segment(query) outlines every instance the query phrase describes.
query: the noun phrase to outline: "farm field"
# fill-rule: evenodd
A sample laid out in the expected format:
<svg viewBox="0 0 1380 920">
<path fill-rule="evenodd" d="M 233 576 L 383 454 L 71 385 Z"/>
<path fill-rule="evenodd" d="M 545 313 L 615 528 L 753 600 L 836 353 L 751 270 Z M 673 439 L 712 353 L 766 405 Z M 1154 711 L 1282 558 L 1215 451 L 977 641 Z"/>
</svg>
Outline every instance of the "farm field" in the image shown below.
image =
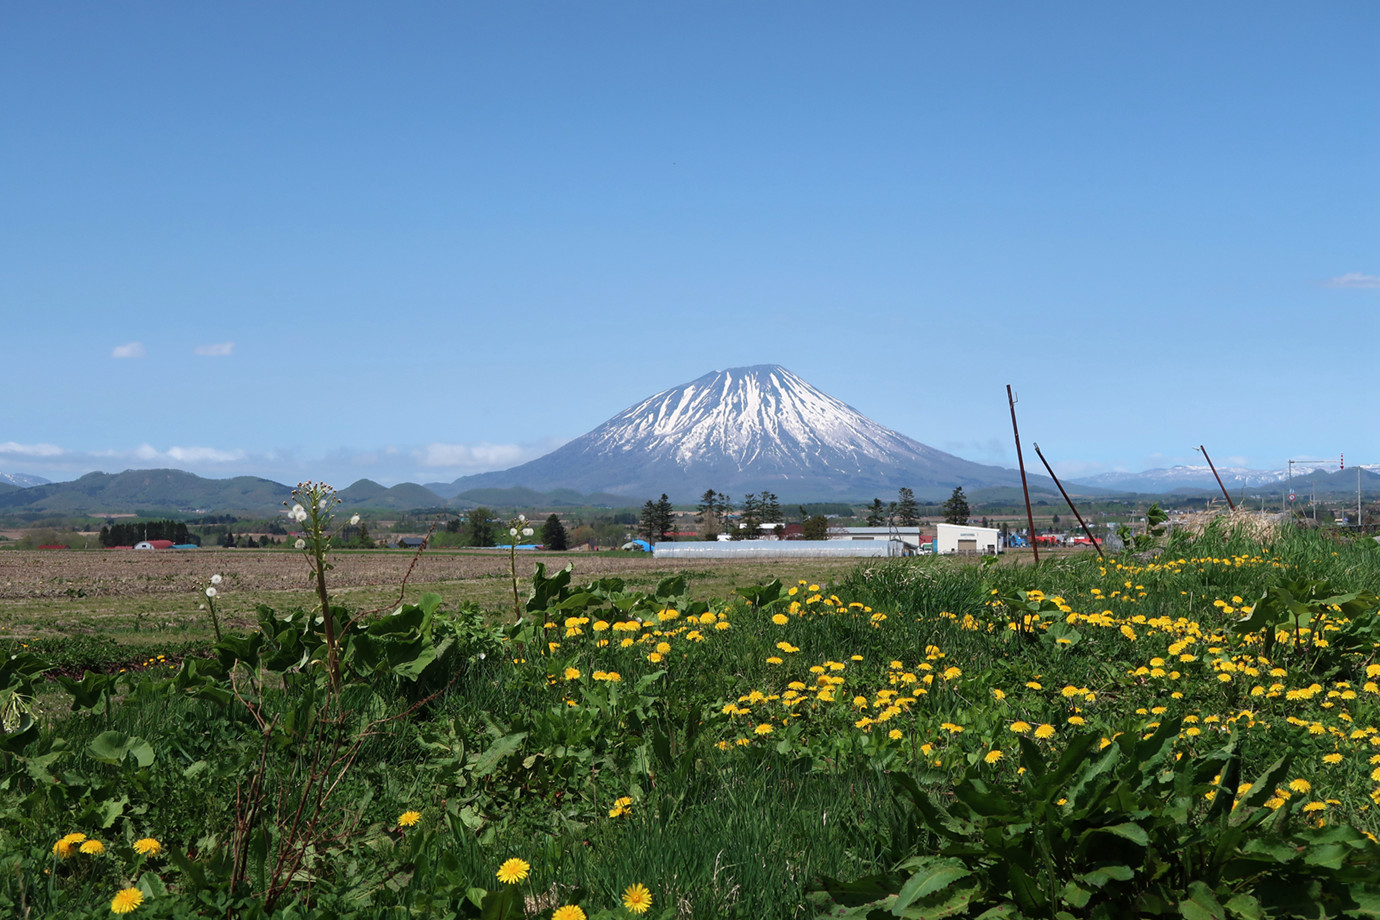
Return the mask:
<svg viewBox="0 0 1380 920">
<path fill-rule="evenodd" d="M 1376 916 L 1380 899 L 1380 551 L 1373 542 L 1291 530 L 1250 536 L 1214 527 L 1102 563 L 1087 551 L 1024 566 L 930 558 L 748 566 L 611 558 L 522 582 L 522 618 L 513 615 L 506 555 L 443 554 L 419 561 L 398 614 L 359 616 L 402 570 L 391 556 L 341 554 L 324 574 L 337 607 L 317 618 L 301 554 L 199 555 L 225 570 L 215 595 L 225 639 L 194 632 L 180 660 L 143 669 L 44 677 L 46 663 L 12 638 L 0 680 L 6 722 L 0 745 L 9 772 L 0 785 L 0 913 L 32 917 L 501 917 L 564 920 L 627 918 Z M 194 606 L 208 575 L 152 569 L 25 575 L 4 568 L 5 605 L 117 600 L 116 618 L 130 617 L 141 603 L 205 621 Z M 85 639 L 48 628 L 43 653 Z M 96 592 L 69 597 L 89 577 Z"/>
<path fill-rule="evenodd" d="M 233 627 L 253 627 L 259 603 L 285 611 L 313 603 L 315 597 L 300 553 L 284 550 L 204 549 L 193 551 L 0 551 L 0 636 L 31 638 L 95 634 L 134 646 L 150 646 L 167 641 L 204 641 L 212 636 L 203 593 L 214 573 L 223 576 L 221 614 Z M 508 554 L 501 550 L 434 551 L 356 550 L 332 553 L 331 588 L 339 601 L 360 610 L 391 609 L 401 601 L 414 602 L 426 593 L 439 593 L 451 607 L 470 603 L 487 610 L 511 608 Z M 709 598 L 775 577 L 832 579 L 853 571 L 854 560 L 814 560 L 765 563 L 724 560 L 655 560 L 641 553 L 523 553 L 516 560 L 521 577 L 529 577 L 538 561 L 553 571 L 572 564 L 576 580 L 622 577 L 632 588 L 649 589 L 667 575 L 684 574 L 691 597 Z"/>
</svg>

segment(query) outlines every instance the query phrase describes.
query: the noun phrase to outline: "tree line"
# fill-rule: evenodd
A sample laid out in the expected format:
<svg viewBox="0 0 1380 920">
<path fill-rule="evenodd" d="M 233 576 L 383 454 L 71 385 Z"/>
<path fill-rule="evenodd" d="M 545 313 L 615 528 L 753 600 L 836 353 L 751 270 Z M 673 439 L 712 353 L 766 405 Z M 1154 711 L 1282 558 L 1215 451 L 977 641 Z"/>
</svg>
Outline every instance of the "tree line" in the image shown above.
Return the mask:
<svg viewBox="0 0 1380 920">
<path fill-rule="evenodd" d="M 169 540 L 176 544 L 201 544 L 201 537 L 189 533 L 186 522 L 170 520 L 141 522 L 122 522 L 102 526 L 99 535 L 99 541 L 103 547 L 132 546 L 144 540 Z"/>
</svg>

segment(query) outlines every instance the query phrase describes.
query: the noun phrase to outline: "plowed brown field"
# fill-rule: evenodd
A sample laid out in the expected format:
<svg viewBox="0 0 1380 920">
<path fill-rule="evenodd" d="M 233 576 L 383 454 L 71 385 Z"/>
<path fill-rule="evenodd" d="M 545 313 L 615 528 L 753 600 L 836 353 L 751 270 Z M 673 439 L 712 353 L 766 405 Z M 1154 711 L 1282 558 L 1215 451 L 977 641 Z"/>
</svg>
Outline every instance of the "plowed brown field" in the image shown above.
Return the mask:
<svg viewBox="0 0 1380 920">
<path fill-rule="evenodd" d="M 148 642 L 148 630 L 180 632 L 190 640 L 210 631 L 204 592 L 214 573 L 222 576 L 216 610 L 232 627 L 252 624 L 259 603 L 284 611 L 313 604 L 306 563 L 299 553 L 277 550 L 205 549 L 198 550 L 0 551 L 0 636 L 103 634 L 125 641 Z M 412 602 L 428 591 L 440 594 L 448 607 L 472 602 L 497 613 L 512 603 L 508 556 L 504 551 L 359 552 L 333 553 L 329 584 L 334 600 L 358 610 L 391 609 L 401 598 Z M 826 584 L 853 570 L 858 560 L 775 560 L 768 562 L 663 559 L 602 553 L 521 553 L 517 559 L 520 590 L 524 599 L 535 561 L 542 561 L 550 574 L 571 563 L 576 584 L 607 576 L 623 577 L 630 588 L 647 589 L 669 575 L 685 573 L 693 596 L 707 598 L 729 594 L 734 588 L 778 578 L 790 582 L 800 579 Z"/>
</svg>

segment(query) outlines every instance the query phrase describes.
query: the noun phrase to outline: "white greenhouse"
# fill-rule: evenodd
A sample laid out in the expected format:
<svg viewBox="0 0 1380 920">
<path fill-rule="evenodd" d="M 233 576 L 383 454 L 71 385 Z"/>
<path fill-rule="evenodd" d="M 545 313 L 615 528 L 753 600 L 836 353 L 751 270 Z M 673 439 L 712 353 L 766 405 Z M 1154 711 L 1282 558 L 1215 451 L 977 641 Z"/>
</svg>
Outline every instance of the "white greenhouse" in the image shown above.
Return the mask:
<svg viewBox="0 0 1380 920">
<path fill-rule="evenodd" d="M 812 541 L 803 540 L 771 541 L 657 542 L 652 552 L 656 558 L 737 558 L 828 557 L 883 557 L 904 555 L 905 547 L 902 542 L 894 540 L 834 540 Z"/>
</svg>

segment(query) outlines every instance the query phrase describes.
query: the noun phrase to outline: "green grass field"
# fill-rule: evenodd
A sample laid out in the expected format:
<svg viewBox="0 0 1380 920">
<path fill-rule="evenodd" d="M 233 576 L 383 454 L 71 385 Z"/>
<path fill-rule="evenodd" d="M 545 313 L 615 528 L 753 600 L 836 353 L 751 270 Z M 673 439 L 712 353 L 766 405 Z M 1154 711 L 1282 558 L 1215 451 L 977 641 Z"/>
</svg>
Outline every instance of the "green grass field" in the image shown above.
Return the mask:
<svg viewBox="0 0 1380 920">
<path fill-rule="evenodd" d="M 513 615 L 506 556 L 428 558 L 414 570 L 398 614 L 356 617 L 399 591 L 362 572 L 378 554 L 341 555 L 332 570 L 334 657 L 298 555 L 265 553 L 281 570 L 208 553 L 224 574 L 216 599 L 227 637 L 212 649 L 201 573 L 128 572 L 127 591 L 96 570 L 86 597 L 52 596 L 83 581 L 71 574 L 4 600 L 11 656 L 0 675 L 6 717 L 0 790 L 0 910 L 20 916 L 315 917 L 875 917 L 1370 916 L 1380 902 L 1380 685 L 1380 553 L 1375 544 L 1286 529 L 1263 543 L 1211 529 L 1202 537 L 1177 536 L 1157 553 L 1106 561 L 1086 552 L 1028 565 L 926 559 L 745 567 L 610 559 L 563 577 L 554 558 L 524 559 L 521 620 Z M 110 640 L 141 655 L 139 668 L 81 675 L 71 648 Z M 63 678 L 46 677 L 34 650 L 67 663 Z M 545 578 L 527 581 L 532 561 L 546 563 Z"/>
</svg>

